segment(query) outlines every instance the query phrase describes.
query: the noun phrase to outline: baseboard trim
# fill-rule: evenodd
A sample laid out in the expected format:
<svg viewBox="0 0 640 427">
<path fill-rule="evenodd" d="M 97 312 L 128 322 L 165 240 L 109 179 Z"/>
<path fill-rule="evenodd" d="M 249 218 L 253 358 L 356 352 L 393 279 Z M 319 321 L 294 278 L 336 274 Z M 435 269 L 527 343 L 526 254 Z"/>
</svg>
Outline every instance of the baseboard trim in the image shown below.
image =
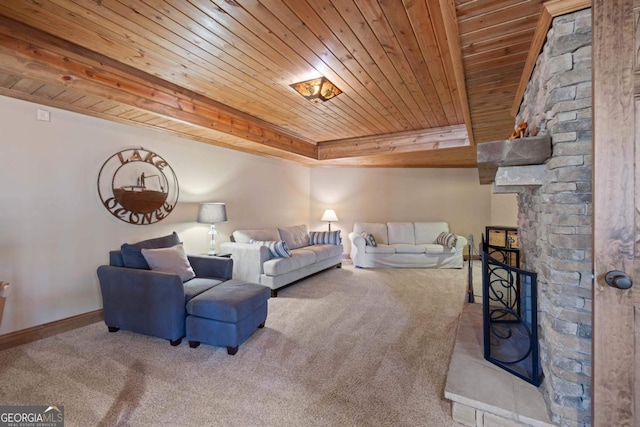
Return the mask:
<svg viewBox="0 0 640 427">
<path fill-rule="evenodd" d="M 44 324 L 2 335 L 0 335 L 0 350 L 4 350 L 58 334 L 99 322 L 104 320 L 103 308 L 94 311 L 51 322 Z"/>
</svg>

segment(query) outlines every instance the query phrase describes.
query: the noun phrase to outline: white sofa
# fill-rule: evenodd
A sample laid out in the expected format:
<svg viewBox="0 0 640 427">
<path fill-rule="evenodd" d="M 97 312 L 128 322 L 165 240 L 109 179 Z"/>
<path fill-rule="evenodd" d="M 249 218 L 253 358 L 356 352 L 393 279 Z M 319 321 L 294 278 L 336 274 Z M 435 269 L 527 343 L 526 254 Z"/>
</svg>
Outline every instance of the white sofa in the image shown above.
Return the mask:
<svg viewBox="0 0 640 427">
<path fill-rule="evenodd" d="M 233 232 L 233 242 L 222 243 L 221 248 L 223 252 L 230 253 L 233 260 L 233 279 L 257 283 L 270 287 L 272 296 L 276 298 L 278 289 L 317 272 L 333 267 L 341 267 L 343 247 L 339 240 L 337 244 L 310 244 L 310 236 L 305 224 L 291 227 L 279 228 L 275 227 L 258 229 L 237 230 Z M 276 258 L 271 256 L 268 248 L 251 242 L 252 240 L 259 241 L 284 241 L 290 250 L 292 257 Z"/>
<path fill-rule="evenodd" d="M 457 236 L 457 241 L 454 247 L 450 248 L 436 243 L 437 237 L 443 232 L 450 233 L 448 222 L 399 222 L 377 223 L 355 222 L 353 231 L 348 235 L 351 242 L 351 256 L 354 266 L 362 268 L 389 267 L 420 268 L 463 268 L 463 252 L 468 240 L 462 236 Z M 362 235 L 363 232 L 372 234 L 378 246 L 370 246 Z"/>
</svg>

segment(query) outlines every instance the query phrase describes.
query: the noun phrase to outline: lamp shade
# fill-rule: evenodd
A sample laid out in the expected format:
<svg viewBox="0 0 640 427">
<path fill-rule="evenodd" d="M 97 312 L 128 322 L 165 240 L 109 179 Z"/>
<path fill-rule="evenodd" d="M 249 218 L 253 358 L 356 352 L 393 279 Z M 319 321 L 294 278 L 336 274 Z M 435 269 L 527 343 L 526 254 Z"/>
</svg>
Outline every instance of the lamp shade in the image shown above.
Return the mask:
<svg viewBox="0 0 640 427">
<path fill-rule="evenodd" d="M 197 222 L 202 223 L 213 224 L 222 222 L 227 221 L 226 208 L 225 203 L 201 203 L 198 214 Z"/>
<path fill-rule="evenodd" d="M 326 209 L 328 210 L 325 210 L 321 218 L 321 221 L 338 221 L 337 215 L 336 215 L 335 211 L 331 209 Z"/>
</svg>

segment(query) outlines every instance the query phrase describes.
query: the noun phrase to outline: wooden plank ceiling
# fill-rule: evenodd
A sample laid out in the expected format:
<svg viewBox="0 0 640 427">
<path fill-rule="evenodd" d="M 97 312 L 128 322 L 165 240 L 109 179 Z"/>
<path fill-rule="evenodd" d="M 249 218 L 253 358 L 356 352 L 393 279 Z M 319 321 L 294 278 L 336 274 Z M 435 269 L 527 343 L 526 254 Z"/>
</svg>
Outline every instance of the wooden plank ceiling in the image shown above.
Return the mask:
<svg viewBox="0 0 640 427">
<path fill-rule="evenodd" d="M 541 9 L 541 0 L 80 0 L 0 1 L 0 94 L 110 120 L 152 128 L 220 146 L 256 154 L 277 157 L 312 166 L 329 165 L 395 167 L 476 167 L 476 144 L 508 137 L 515 122 L 510 113 Z M 344 92 L 321 104 L 310 103 L 289 87 L 293 83 L 321 76 L 327 77 Z"/>
</svg>

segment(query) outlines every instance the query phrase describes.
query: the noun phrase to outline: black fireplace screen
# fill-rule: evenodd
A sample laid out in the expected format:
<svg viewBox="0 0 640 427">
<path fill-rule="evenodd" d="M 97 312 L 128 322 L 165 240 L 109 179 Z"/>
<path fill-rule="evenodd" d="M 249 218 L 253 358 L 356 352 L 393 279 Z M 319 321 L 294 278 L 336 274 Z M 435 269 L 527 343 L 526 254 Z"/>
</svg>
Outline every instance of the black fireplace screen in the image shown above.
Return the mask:
<svg viewBox="0 0 640 427">
<path fill-rule="evenodd" d="M 537 275 L 506 264 L 483 252 L 482 257 L 483 285 L 483 315 L 484 355 L 485 359 L 511 373 L 536 386 L 540 385 L 541 377 L 539 355 L 537 327 Z"/>
</svg>

